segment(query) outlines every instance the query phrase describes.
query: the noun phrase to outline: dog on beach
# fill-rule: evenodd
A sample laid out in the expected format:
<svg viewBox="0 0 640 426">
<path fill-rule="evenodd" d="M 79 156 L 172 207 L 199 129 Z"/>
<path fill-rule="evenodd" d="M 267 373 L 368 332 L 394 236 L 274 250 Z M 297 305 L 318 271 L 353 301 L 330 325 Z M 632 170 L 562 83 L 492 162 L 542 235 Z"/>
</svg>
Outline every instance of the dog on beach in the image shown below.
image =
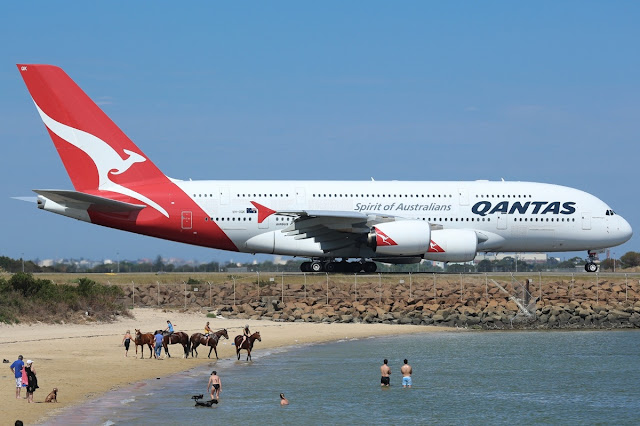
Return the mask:
<svg viewBox="0 0 640 426">
<path fill-rule="evenodd" d="M 53 388 L 53 389 L 48 395 L 45 400 L 46 403 L 57 403 L 57 394 L 58 390 L 57 388 Z"/>
</svg>

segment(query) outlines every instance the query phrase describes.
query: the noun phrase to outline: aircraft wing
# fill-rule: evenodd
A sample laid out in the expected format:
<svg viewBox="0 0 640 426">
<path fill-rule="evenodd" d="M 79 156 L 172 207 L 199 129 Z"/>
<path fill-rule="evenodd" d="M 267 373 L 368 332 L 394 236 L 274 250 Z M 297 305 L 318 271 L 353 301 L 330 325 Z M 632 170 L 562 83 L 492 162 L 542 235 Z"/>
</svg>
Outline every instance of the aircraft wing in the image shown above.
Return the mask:
<svg viewBox="0 0 640 426">
<path fill-rule="evenodd" d="M 148 206 L 145 205 L 133 204 L 98 196 L 70 190 L 32 190 L 36 193 L 62 206 L 85 210 L 91 207 L 93 210 L 108 213 L 122 212 L 123 213 L 140 211 Z"/>
<path fill-rule="evenodd" d="M 312 239 L 321 245 L 322 249 L 326 252 L 365 242 L 371 227 L 377 223 L 396 220 L 394 216 L 369 215 L 353 211 L 299 210 L 301 211 L 277 211 L 276 214 L 295 217 L 293 223 L 281 232 L 296 239 Z"/>
</svg>

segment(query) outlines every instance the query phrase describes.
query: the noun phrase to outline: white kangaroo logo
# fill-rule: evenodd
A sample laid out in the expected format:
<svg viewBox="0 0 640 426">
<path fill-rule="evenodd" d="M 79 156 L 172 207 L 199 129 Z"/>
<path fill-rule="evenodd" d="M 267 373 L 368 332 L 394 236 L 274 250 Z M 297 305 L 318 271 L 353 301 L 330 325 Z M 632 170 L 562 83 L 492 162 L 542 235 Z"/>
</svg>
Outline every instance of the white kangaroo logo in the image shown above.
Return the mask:
<svg viewBox="0 0 640 426">
<path fill-rule="evenodd" d="M 44 113 L 34 101 L 37 109 L 43 121 L 48 128 L 59 137 L 86 153 L 93 161 L 98 172 L 99 180 L 98 190 L 114 192 L 129 196 L 146 203 L 168 218 L 168 213 L 159 205 L 145 196 L 114 182 L 108 178 L 110 174 L 118 175 L 124 173 L 135 163 L 146 161 L 146 158 L 139 154 L 126 149 L 122 150 L 129 156 L 125 160 L 110 145 L 94 135 L 58 122 Z"/>
<path fill-rule="evenodd" d="M 391 238 L 389 237 L 380 231 L 378 229 L 377 233 L 380 238 L 382 240 L 381 242 L 385 245 L 387 245 L 392 246 L 390 245 L 395 245 L 394 243 L 387 241 Z"/>
</svg>

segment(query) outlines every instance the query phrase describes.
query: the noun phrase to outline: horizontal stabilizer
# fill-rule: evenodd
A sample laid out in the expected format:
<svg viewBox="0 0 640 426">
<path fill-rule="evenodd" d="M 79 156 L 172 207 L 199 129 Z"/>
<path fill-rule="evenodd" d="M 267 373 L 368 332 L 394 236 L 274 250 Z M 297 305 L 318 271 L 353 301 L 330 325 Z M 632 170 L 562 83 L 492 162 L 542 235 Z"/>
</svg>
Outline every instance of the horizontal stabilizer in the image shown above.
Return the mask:
<svg viewBox="0 0 640 426">
<path fill-rule="evenodd" d="M 11 197 L 11 198 L 22 201 L 33 203 L 37 203 L 37 197 L 27 196 L 23 196 L 19 197 Z"/>
<path fill-rule="evenodd" d="M 139 211 L 148 206 L 145 205 L 133 204 L 98 196 L 70 190 L 32 190 L 36 193 L 62 206 L 86 210 L 90 207 L 94 210 L 107 213 L 122 212 L 132 212 Z"/>
</svg>

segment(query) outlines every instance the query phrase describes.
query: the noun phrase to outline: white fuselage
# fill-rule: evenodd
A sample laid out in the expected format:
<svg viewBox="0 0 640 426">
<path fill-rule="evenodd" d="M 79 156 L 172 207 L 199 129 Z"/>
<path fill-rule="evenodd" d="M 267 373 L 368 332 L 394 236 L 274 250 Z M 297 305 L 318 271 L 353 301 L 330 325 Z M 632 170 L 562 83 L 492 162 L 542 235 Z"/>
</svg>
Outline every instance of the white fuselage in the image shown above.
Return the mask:
<svg viewBox="0 0 640 426">
<path fill-rule="evenodd" d="M 631 238 L 631 226 L 620 216 L 615 214 L 607 204 L 590 194 L 576 189 L 550 184 L 523 182 L 490 182 L 486 181 L 452 182 L 345 181 L 173 181 L 188 194 L 230 238 L 242 252 L 258 252 L 254 247 L 248 247 L 246 243 L 260 234 L 277 233 L 289 226 L 293 220 L 291 216 L 276 214 L 270 216 L 260 224 L 250 202 L 254 201 L 276 211 L 317 210 L 385 215 L 428 222 L 437 229 L 468 229 L 482 233 L 488 238 L 478 244 L 478 251 L 510 251 L 519 252 L 596 250 L 621 244 Z M 328 255 L 311 244 L 297 242 L 275 244 L 271 253 L 288 255 L 317 256 Z M 361 253 L 347 253 L 353 257 L 373 257 L 367 250 Z M 338 251 L 335 256 L 345 254 Z"/>
</svg>

